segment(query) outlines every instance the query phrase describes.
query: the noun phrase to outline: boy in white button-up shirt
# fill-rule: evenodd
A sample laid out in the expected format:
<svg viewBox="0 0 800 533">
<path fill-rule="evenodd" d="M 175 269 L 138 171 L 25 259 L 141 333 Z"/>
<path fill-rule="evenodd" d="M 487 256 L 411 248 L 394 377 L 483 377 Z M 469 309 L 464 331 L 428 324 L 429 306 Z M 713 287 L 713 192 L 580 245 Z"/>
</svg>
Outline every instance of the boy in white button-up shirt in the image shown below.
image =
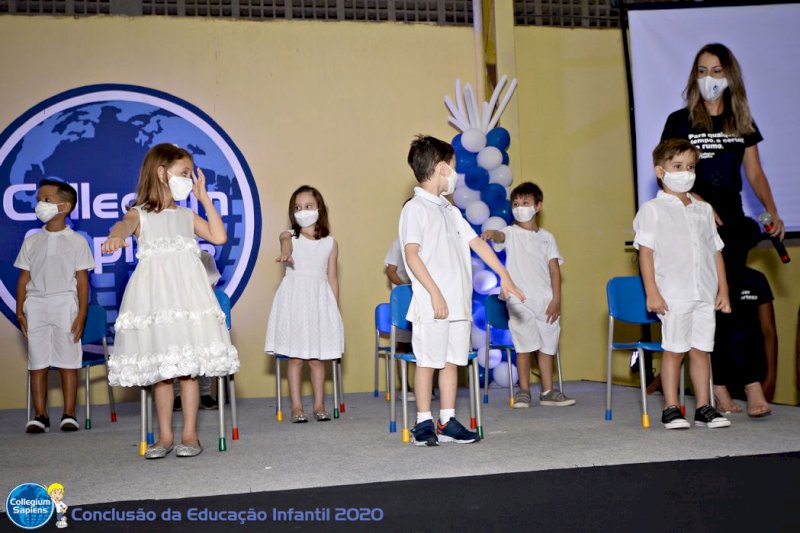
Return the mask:
<svg viewBox="0 0 800 533">
<path fill-rule="evenodd" d="M 64 398 L 64 411 L 60 424 L 60 430 L 71 431 L 80 429 L 75 414 L 77 387 L 77 369 L 81 367 L 82 355 L 81 339 L 88 307 L 88 270 L 94 268 L 95 264 L 86 239 L 66 226 L 66 218 L 76 205 L 77 193 L 69 184 L 52 180 L 42 180 L 37 191 L 36 215 L 45 225 L 41 231 L 26 238 L 13 266 L 21 269 L 17 286 L 16 311 L 21 330 L 28 340 L 28 367 L 30 371 L 31 393 L 36 417 L 26 424 L 27 433 L 41 433 L 49 430 L 50 423 L 46 408 L 47 377 L 50 366 L 59 368 Z"/>
<path fill-rule="evenodd" d="M 689 368 L 696 400 L 695 424 L 711 428 L 726 427 L 731 423 L 710 404 L 709 376 L 710 372 L 709 352 L 714 350 L 715 309 L 729 314 L 730 306 L 721 249 L 724 245 L 717 233 L 711 206 L 688 193 L 694 182 L 694 168 L 699 156 L 698 150 L 686 140 L 670 139 L 661 142 L 652 154 L 660 189 L 656 198 L 642 205 L 633 222 L 635 234 L 634 245 L 639 251 L 641 273 L 646 293 L 648 311 L 656 312 L 662 322 L 662 345 L 664 349 L 661 372 L 665 408 L 662 414 L 662 423 L 668 430 L 690 427 L 677 405 L 679 372 L 685 353 L 689 352 Z"/>
<path fill-rule="evenodd" d="M 507 272 L 487 243 L 481 240 L 459 211 L 443 196 L 454 193 L 456 178 L 453 147 L 445 142 L 429 136 L 417 136 L 411 145 L 407 160 L 421 186 L 414 188 L 414 197 L 405 204 L 400 216 L 399 233 L 404 262 L 411 281 L 413 294 L 407 318 L 413 324 L 412 345 L 416 359 L 414 385 L 418 409 L 416 426 L 411 430 L 413 443 L 418 446 L 436 446 L 440 442 L 470 443 L 479 440 L 478 434 L 468 430 L 454 417 L 457 385 L 457 366 L 466 366 L 470 343 L 472 312 L 472 278 L 470 248 L 500 276 L 502 295 L 513 294 L 524 301 L 525 297 L 514 284 Z M 434 369 L 439 369 L 440 410 L 439 423 L 434 425 L 430 407 Z"/>
</svg>

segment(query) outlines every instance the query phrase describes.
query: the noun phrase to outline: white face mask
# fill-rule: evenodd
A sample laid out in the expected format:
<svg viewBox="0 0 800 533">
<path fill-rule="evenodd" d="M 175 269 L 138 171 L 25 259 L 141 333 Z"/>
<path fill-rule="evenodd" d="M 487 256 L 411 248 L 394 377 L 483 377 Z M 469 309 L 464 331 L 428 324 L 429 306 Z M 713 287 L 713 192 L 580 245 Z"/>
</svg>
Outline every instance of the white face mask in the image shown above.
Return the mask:
<svg viewBox="0 0 800 533">
<path fill-rule="evenodd" d="M 319 213 L 317 209 L 312 210 L 304 210 L 295 212 L 294 215 L 296 222 L 303 228 L 311 226 L 317 222 L 319 217 Z"/>
<path fill-rule="evenodd" d="M 530 221 L 536 213 L 536 208 L 532 206 L 520 206 L 518 207 L 512 208 L 512 213 L 516 221 L 523 223 Z"/>
<path fill-rule="evenodd" d="M 191 178 L 169 174 L 168 172 L 169 178 L 168 184 L 174 201 L 182 201 L 187 199 L 193 188 L 193 182 Z"/>
<path fill-rule="evenodd" d="M 61 205 L 43 201 L 39 201 L 35 208 L 35 212 L 37 217 L 41 222 L 46 223 L 50 221 L 53 217 L 57 215 L 59 211 L 58 206 Z"/>
<path fill-rule="evenodd" d="M 707 101 L 712 101 L 717 100 L 728 86 L 727 78 L 714 78 L 710 76 L 706 76 L 697 80 L 700 93 L 703 99 Z"/>
<path fill-rule="evenodd" d="M 682 193 L 690 191 L 694 184 L 696 175 L 692 172 L 686 171 L 672 173 L 670 172 L 665 172 L 663 179 L 664 184 L 672 191 L 678 193 Z"/>
<path fill-rule="evenodd" d="M 449 174 L 447 179 L 448 181 L 448 185 L 447 190 L 441 194 L 448 195 L 452 195 L 455 191 L 456 185 L 458 180 L 458 176 L 455 170 L 451 168 L 451 173 Z"/>
</svg>

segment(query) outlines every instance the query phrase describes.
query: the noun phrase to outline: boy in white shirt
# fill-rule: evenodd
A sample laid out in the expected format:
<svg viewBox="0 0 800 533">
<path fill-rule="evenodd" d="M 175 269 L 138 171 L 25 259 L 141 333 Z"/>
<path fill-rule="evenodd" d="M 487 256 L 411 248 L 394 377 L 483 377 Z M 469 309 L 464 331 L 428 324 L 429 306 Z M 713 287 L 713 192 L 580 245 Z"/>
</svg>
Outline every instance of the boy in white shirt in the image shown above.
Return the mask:
<svg viewBox="0 0 800 533">
<path fill-rule="evenodd" d="M 695 179 L 694 169 L 700 153 L 690 142 L 682 139 L 667 139 L 658 144 L 653 153 L 655 172 L 661 189 L 655 198 L 642 205 L 633 222 L 635 234 L 634 245 L 639 251 L 640 269 L 646 295 L 647 310 L 657 313 L 662 322 L 662 339 L 663 353 L 661 376 L 665 405 L 661 423 L 668 429 L 681 429 L 691 427 L 678 406 L 678 384 L 680 369 L 685 353 L 689 352 L 689 368 L 696 400 L 695 425 L 713 428 L 730 426 L 730 422 L 711 405 L 709 388 L 710 364 L 708 353 L 714 349 L 715 309 L 729 314 L 731 310 L 722 254 L 723 242 L 718 235 L 711 206 L 689 194 Z"/>
<path fill-rule="evenodd" d="M 477 433 L 467 430 L 455 417 L 457 382 L 457 367 L 467 365 L 470 344 L 472 309 L 472 278 L 470 249 L 474 250 L 482 260 L 500 276 L 502 293 L 506 296 L 511 293 L 524 300 L 523 295 L 489 246 L 480 239 L 458 210 L 443 196 L 454 193 L 457 177 L 454 167 L 454 151 L 451 145 L 433 137 L 420 135 L 415 138 L 409 150 L 408 161 L 420 186 L 414 188 L 414 196 L 402 208 L 399 225 L 399 234 L 404 261 L 411 280 L 413 294 L 407 317 L 413 324 L 412 344 L 417 363 L 415 367 L 415 391 L 418 409 L 416 426 L 411 430 L 413 443 L 418 446 L 437 446 L 439 442 L 472 443 L 480 439 Z M 440 412 L 439 423 L 434 426 L 430 406 L 434 369 L 439 369 Z"/>
<path fill-rule="evenodd" d="M 75 414 L 77 390 L 77 369 L 81 367 L 82 357 L 81 338 L 87 314 L 89 290 L 88 270 L 94 268 L 95 263 L 86 239 L 66 226 L 66 218 L 76 205 L 78 192 L 68 184 L 53 180 L 42 180 L 37 191 L 36 215 L 45 225 L 41 231 L 26 238 L 13 265 L 21 270 L 17 285 L 16 311 L 21 330 L 28 340 L 28 365 L 35 418 L 26 424 L 26 433 L 41 433 L 49 430 L 50 424 L 46 408 L 46 400 L 48 371 L 51 366 L 59 369 L 64 397 L 64 411 L 59 428 L 64 431 L 74 431 L 80 429 Z"/>
<path fill-rule="evenodd" d="M 524 303 L 512 297 L 508 299 L 509 325 L 517 356 L 517 365 L 519 376 L 519 389 L 514 398 L 514 408 L 528 408 L 531 403 L 530 385 L 531 353 L 536 352 L 541 378 L 540 404 L 544 406 L 572 406 L 576 401 L 553 389 L 553 359 L 557 353 L 560 330 L 561 275 L 560 266 L 563 262 L 553 234 L 537 226 L 536 215 L 541 211 L 543 204 L 543 193 L 535 183 L 525 182 L 512 189 L 510 200 L 515 223 L 500 230 L 487 230 L 480 236 L 485 240 L 490 239 L 497 243 L 504 243 L 506 247 L 506 265 L 510 274 L 528 297 Z"/>
</svg>

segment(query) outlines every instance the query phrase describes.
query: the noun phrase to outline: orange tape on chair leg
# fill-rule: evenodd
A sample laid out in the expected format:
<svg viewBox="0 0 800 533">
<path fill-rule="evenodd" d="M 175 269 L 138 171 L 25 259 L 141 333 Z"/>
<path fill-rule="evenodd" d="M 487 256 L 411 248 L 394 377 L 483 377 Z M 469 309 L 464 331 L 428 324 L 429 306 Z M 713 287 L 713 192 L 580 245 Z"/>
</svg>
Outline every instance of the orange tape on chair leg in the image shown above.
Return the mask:
<svg viewBox="0 0 800 533">
<path fill-rule="evenodd" d="M 685 405 L 681 405 L 680 408 L 680 410 L 683 416 L 685 417 L 686 415 L 686 409 Z"/>
<path fill-rule="evenodd" d="M 470 428 L 474 430 L 477 429 L 477 421 L 476 417 L 470 417 Z"/>
<path fill-rule="evenodd" d="M 239 431 L 238 427 L 234 427 L 236 428 L 232 428 L 232 440 L 239 440 Z"/>
</svg>

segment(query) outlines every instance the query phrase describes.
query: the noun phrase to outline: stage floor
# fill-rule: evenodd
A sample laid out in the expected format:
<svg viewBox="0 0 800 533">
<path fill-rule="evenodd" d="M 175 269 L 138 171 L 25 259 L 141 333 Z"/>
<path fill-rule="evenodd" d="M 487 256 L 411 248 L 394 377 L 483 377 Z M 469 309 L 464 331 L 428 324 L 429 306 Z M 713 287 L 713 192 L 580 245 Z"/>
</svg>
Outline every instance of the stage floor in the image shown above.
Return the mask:
<svg viewBox="0 0 800 533">
<path fill-rule="evenodd" d="M 0 504 L 4 510 L 6 494 L 19 483 L 34 482 L 46 485 L 57 481 L 65 486 L 65 500 L 70 506 L 114 501 L 185 498 L 390 481 L 479 475 L 775 453 L 800 450 L 800 408 L 772 405 L 773 415 L 762 419 L 750 419 L 744 414 L 730 415 L 733 427 L 713 430 L 697 427 L 682 431 L 666 431 L 660 426 L 661 395 L 648 396 L 653 428 L 642 430 L 638 388 L 614 386 L 614 421 L 604 421 L 605 384 L 592 382 L 572 382 L 565 384 L 566 393 L 578 400 L 575 406 L 561 408 L 533 406 L 529 409 L 510 410 L 506 390 L 490 389 L 490 404 L 482 404 L 486 439 L 474 445 L 441 445 L 437 448 L 419 448 L 401 443 L 401 433 L 388 433 L 388 402 L 369 393 L 347 394 L 346 411 L 339 420 L 303 424 L 277 423 L 274 399 L 238 400 L 240 440 L 232 442 L 228 428 L 228 451 L 217 452 L 218 419 L 217 411 L 200 411 L 199 432 L 206 451 L 196 458 L 178 459 L 173 453 L 161 460 L 147 461 L 138 456 L 139 432 L 139 403 L 118 405 L 118 423 L 110 424 L 106 404 L 93 407 L 93 430 L 66 433 L 55 430 L 45 435 L 24 434 L 25 414 L 23 410 L 0 410 Z M 458 417 L 466 424 L 469 418 L 467 389 L 459 390 Z M 693 397 L 687 397 L 687 412 L 694 413 Z M 57 421 L 61 413 L 60 408 L 52 410 L 50 419 Z M 175 425 L 179 436 L 180 414 L 175 413 Z"/>
</svg>

